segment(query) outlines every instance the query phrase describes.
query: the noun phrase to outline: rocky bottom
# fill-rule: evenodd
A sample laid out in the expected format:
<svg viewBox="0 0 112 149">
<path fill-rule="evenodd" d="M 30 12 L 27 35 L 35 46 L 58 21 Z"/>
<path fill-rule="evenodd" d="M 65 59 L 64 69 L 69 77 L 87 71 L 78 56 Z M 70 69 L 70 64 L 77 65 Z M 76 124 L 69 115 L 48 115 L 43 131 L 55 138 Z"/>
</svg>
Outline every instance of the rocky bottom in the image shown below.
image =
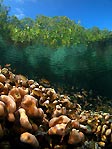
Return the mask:
<svg viewBox="0 0 112 149">
<path fill-rule="evenodd" d="M 1 68 L 0 71 L 0 148 L 3 149 L 23 148 L 32 149 L 85 149 L 107 149 L 112 148 L 112 122 L 111 107 L 111 103 L 109 102 L 108 112 L 102 111 L 98 107 L 96 111 L 88 105 L 88 101 L 91 101 L 94 106 L 94 100 L 99 106 L 102 98 L 101 96 L 96 96 L 95 95 L 93 99 L 91 92 L 87 93 L 83 88 L 81 92 L 77 92 L 70 94 L 61 94 L 61 92 L 57 91 L 53 88 L 49 86 L 45 86 L 45 84 L 39 83 L 34 80 L 29 79 L 22 75 L 18 75 L 13 73 L 10 69 L 6 68 Z"/>
</svg>

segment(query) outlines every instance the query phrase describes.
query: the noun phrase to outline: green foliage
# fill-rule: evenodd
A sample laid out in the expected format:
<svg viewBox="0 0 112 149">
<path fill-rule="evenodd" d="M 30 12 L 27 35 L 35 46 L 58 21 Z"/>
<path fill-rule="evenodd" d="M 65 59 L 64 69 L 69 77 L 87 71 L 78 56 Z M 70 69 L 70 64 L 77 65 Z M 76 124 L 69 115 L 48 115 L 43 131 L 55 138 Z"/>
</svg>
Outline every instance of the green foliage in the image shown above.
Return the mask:
<svg viewBox="0 0 112 149">
<path fill-rule="evenodd" d="M 112 32 L 105 29 L 101 31 L 98 27 L 94 27 L 90 29 L 86 29 L 79 24 L 81 23 L 76 23 L 65 16 L 57 16 L 50 18 L 52 17 L 43 16 L 41 15 L 36 17 L 36 19 L 34 20 L 30 18 L 24 18 L 20 20 L 15 16 L 10 16 L 8 15 L 9 9 L 9 7 L 4 6 L 3 1 L 4 0 L 0 0 L 0 34 L 6 41 L 19 47 L 20 46 L 26 47 L 30 45 L 36 44 L 37 46 L 41 45 L 53 48 L 66 47 L 75 47 L 76 45 L 83 44 L 87 47 L 91 42 L 95 42 L 99 41 L 103 42 L 108 39 L 112 39 Z"/>
<path fill-rule="evenodd" d="M 112 32 L 109 31 L 105 29 L 101 31 L 98 27 L 94 27 L 90 29 L 86 29 L 83 27 L 78 23 L 76 23 L 65 16 L 57 16 L 50 18 L 52 17 L 42 16 L 37 16 L 35 20 L 33 20 L 30 18 L 24 18 L 20 20 L 15 16 L 8 16 L 9 9 L 10 8 L 3 5 L 3 1 L 1 0 L 0 3 L 0 32 L 1 36 L 6 39 L 7 42 L 11 42 L 11 44 L 16 44 L 16 46 L 26 47 L 30 45 L 36 44 L 37 46 L 41 45 L 53 48 L 66 47 L 75 47 L 76 45 L 83 44 L 87 47 L 91 42 L 102 41 L 112 38 Z"/>
<path fill-rule="evenodd" d="M 7 22 L 8 18 L 8 14 L 9 8 L 5 6 L 4 5 L 2 0 L 0 0 L 0 35 L 1 35 L 6 38 L 6 35 L 8 31 L 8 27 L 7 29 L 8 25 Z"/>
<path fill-rule="evenodd" d="M 34 44 L 41 45 L 53 48 L 63 47 L 73 47 L 79 44 L 85 44 L 87 47 L 90 42 L 103 41 L 108 38 L 110 38 L 112 33 L 105 29 L 103 30 L 98 29 L 100 28 L 94 27 L 90 29 L 86 29 L 79 24 L 77 24 L 66 17 L 64 16 L 59 17 L 57 16 L 52 18 L 44 16 L 39 16 L 34 20 L 32 20 L 29 18 L 24 19 L 15 21 L 15 24 L 10 23 L 10 37 L 15 44 L 20 44 L 24 46 L 25 45 L 26 46 Z"/>
</svg>

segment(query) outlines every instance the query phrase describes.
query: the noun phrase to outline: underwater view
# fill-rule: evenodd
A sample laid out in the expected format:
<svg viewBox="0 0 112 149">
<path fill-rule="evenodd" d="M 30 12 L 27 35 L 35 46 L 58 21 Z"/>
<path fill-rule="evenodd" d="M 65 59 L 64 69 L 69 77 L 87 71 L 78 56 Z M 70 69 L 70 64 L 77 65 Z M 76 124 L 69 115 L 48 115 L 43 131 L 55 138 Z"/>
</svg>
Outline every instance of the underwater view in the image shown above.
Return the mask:
<svg viewBox="0 0 112 149">
<path fill-rule="evenodd" d="M 13 149 L 17 148 L 26 149 L 112 149 L 112 22 L 111 18 L 112 14 L 111 9 L 112 4 L 111 0 L 103 0 L 99 2 L 98 0 L 41 0 L 0 0 L 0 82 L 0 149 Z"/>
</svg>

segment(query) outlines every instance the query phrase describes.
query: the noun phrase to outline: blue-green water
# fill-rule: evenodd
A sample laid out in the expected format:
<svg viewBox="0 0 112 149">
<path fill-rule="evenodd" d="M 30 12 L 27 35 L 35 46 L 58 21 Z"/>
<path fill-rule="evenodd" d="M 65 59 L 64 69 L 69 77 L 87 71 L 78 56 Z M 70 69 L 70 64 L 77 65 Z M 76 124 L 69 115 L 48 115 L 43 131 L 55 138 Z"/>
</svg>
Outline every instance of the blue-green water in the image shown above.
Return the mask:
<svg viewBox="0 0 112 149">
<path fill-rule="evenodd" d="M 106 45 L 101 49 L 99 49 L 99 45 L 97 44 L 93 46 L 92 43 L 90 47 L 86 47 L 86 46 L 80 44 L 73 48 L 68 48 L 64 47 L 55 49 L 52 49 L 41 46 L 34 45 L 27 47 L 23 49 L 21 48 L 17 48 L 13 46 L 4 46 L 6 47 L 0 49 L 0 53 L 1 57 L 0 60 L 0 64 L 3 66 L 10 63 L 11 64 L 11 68 L 16 70 L 15 71 L 16 73 L 20 73 L 25 75 L 29 78 L 33 78 L 33 79 L 37 80 L 41 78 L 45 78 L 56 84 L 72 86 L 76 86 L 80 88 L 91 89 L 95 90 L 99 94 L 112 97 L 111 91 L 112 89 L 112 46 L 110 43 Z"/>
</svg>

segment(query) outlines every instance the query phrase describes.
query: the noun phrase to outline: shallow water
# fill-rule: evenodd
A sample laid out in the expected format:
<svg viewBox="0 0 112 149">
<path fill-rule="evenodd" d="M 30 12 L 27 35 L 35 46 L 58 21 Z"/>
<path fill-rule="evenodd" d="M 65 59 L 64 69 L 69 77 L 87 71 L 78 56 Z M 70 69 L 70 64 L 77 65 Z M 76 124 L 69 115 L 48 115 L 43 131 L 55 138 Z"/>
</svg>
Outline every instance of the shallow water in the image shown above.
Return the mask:
<svg viewBox="0 0 112 149">
<path fill-rule="evenodd" d="M 37 80 L 41 78 L 45 78 L 52 82 L 56 84 L 74 86 L 81 88 L 91 89 L 95 90 L 99 94 L 112 97 L 111 93 L 112 85 L 112 60 L 111 62 L 112 56 L 112 47 L 111 43 L 105 45 L 102 49 L 99 49 L 99 48 L 98 44 L 91 44 L 89 48 L 85 46 L 80 44 L 73 48 L 68 48 L 64 47 L 56 49 L 52 49 L 41 46 L 34 45 L 23 49 L 12 46 L 7 46 L 3 49 L 0 49 L 0 55 L 2 55 L 0 59 L 0 63 L 3 67 L 6 64 L 11 64 L 11 68 L 17 73 L 20 73 L 25 75 L 29 78 L 37 79 Z"/>
</svg>

